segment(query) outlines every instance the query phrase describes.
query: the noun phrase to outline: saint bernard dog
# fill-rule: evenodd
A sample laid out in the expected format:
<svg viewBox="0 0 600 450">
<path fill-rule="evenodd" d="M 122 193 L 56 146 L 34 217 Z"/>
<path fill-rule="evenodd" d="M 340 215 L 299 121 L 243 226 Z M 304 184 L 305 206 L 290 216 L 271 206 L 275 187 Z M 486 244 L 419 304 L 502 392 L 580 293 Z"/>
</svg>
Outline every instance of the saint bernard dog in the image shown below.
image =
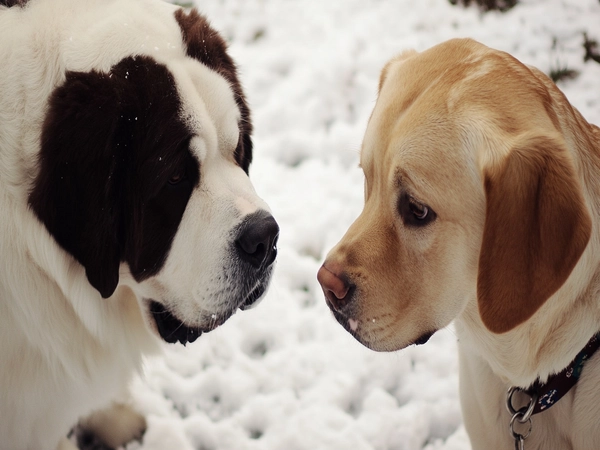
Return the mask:
<svg viewBox="0 0 600 450">
<path fill-rule="evenodd" d="M 186 344 L 222 324 L 237 310 L 252 306 L 266 291 L 272 272 L 279 229 L 265 202 L 257 196 L 248 178 L 252 151 L 250 111 L 224 40 L 196 10 L 187 11 L 161 0 L 0 0 L 0 295 L 0 448 L 4 450 L 48 450 L 75 448 L 66 435 L 80 419 L 109 446 L 118 447 L 144 429 L 144 420 L 127 405 L 127 384 L 141 365 L 143 355 L 159 351 L 161 341 Z"/>
</svg>

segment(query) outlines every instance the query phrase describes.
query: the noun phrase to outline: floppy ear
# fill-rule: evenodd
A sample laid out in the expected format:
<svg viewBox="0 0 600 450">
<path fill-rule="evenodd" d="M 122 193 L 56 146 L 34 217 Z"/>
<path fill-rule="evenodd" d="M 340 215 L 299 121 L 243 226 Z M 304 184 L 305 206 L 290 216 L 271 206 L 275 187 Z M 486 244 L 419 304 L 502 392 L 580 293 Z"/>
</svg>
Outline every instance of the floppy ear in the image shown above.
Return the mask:
<svg viewBox="0 0 600 450">
<path fill-rule="evenodd" d="M 186 46 L 186 51 L 188 56 L 195 59 L 221 75 L 229 82 L 241 115 L 239 126 L 240 136 L 234 155 L 237 162 L 244 171 L 248 174 L 253 155 L 253 145 L 251 137 L 252 127 L 250 112 L 237 72 L 237 68 L 233 60 L 227 52 L 227 43 L 215 29 L 210 25 L 209 21 L 194 8 L 187 13 L 182 9 L 178 9 L 175 13 L 175 17 L 180 27 L 182 34 L 182 39 Z"/>
<path fill-rule="evenodd" d="M 592 224 L 570 156 L 563 143 L 548 137 L 533 137 L 514 148 L 500 166 L 489 170 L 485 177 L 486 207 L 486 217 L 479 263 L 478 286 L 478 302 L 481 318 L 490 331 L 498 333 L 507 332 L 531 317 L 546 300 L 557 291 L 569 276 L 584 250 L 590 238 Z"/>
<path fill-rule="evenodd" d="M 119 143 L 116 138 L 119 121 L 121 100 L 115 87 L 117 82 L 111 75 L 93 71 L 88 73 L 68 72 L 64 83 L 54 91 L 50 99 L 42 133 L 38 175 L 29 199 L 32 209 L 61 247 L 75 257 L 85 268 L 88 281 L 105 299 L 113 294 L 118 282 L 118 273 L 122 249 L 121 213 L 120 209 L 125 163 L 125 152 L 117 153 Z"/>
</svg>

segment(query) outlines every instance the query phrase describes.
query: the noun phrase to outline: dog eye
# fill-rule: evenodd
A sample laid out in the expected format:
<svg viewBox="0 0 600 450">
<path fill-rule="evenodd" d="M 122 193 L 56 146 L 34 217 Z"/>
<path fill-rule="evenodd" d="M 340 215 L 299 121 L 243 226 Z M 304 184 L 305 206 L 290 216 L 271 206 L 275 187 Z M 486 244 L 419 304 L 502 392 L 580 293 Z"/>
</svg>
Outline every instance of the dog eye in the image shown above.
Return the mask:
<svg viewBox="0 0 600 450">
<path fill-rule="evenodd" d="M 179 171 L 174 174 L 169 178 L 168 183 L 171 185 L 176 185 L 178 184 L 185 179 L 185 172 L 183 171 Z"/>
<path fill-rule="evenodd" d="M 418 203 L 414 201 L 409 201 L 409 207 L 411 212 L 417 220 L 421 221 L 427 219 L 429 212 L 429 208 L 426 206 Z"/>
<path fill-rule="evenodd" d="M 437 217 L 435 212 L 427 205 L 417 201 L 407 194 L 401 196 L 399 203 L 399 212 L 406 226 L 420 227 L 424 226 L 432 222 Z"/>
</svg>

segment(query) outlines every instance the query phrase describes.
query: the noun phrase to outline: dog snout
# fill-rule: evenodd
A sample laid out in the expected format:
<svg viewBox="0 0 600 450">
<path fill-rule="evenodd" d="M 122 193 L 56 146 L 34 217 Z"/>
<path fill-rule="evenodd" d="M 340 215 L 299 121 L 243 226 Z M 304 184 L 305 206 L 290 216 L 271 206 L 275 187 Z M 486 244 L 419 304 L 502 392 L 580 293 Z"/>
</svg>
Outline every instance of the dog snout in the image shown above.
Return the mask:
<svg viewBox="0 0 600 450">
<path fill-rule="evenodd" d="M 319 270 L 317 274 L 317 279 L 321 285 L 326 298 L 327 302 L 332 309 L 339 312 L 345 308 L 350 301 L 352 296 L 353 286 L 343 274 L 341 268 L 334 264 L 329 263 L 325 263 Z"/>
<path fill-rule="evenodd" d="M 273 263 L 277 254 L 277 248 L 276 246 L 279 234 L 279 226 L 271 214 L 266 211 L 262 210 L 248 216 L 242 224 L 241 230 L 235 242 L 238 255 L 244 261 L 250 264 L 255 268 L 266 267 Z"/>
</svg>

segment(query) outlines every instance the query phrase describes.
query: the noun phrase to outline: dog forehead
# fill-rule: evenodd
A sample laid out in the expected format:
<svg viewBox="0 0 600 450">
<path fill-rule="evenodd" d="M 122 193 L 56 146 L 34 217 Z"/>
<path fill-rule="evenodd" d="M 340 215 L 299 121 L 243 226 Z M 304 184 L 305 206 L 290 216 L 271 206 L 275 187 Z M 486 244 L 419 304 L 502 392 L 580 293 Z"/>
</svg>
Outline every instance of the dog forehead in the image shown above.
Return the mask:
<svg viewBox="0 0 600 450">
<path fill-rule="evenodd" d="M 361 154 L 361 165 L 369 169 L 374 158 L 387 161 L 384 166 L 389 167 L 393 158 L 409 159 L 417 151 L 419 162 L 425 153 L 435 155 L 441 166 L 451 161 L 441 162 L 445 159 L 477 159 L 481 168 L 504 157 L 510 147 L 511 137 L 523 132 L 525 126 L 548 127 L 552 122 L 548 120 L 550 99 L 547 90 L 528 68 L 506 53 L 491 49 L 471 39 L 457 39 L 448 41 L 421 53 L 411 53 L 406 56 L 394 59 L 386 65 L 380 88 L 379 96 L 366 131 Z M 443 154 L 439 152 L 440 145 L 445 150 Z"/>
<path fill-rule="evenodd" d="M 476 120 L 473 115 L 465 114 L 463 108 L 449 108 L 449 101 L 453 88 L 462 79 L 456 74 L 448 72 L 463 61 L 466 67 L 460 71 L 461 75 L 470 74 L 474 79 L 485 75 L 493 67 L 480 57 L 486 49 L 471 41 L 459 41 L 439 48 L 434 52 L 426 52 L 393 61 L 386 68 L 387 73 L 366 131 L 361 152 L 361 164 L 368 179 L 385 179 L 388 186 L 396 186 L 400 183 L 408 183 L 423 194 L 441 199 L 468 186 L 480 191 L 481 175 L 478 164 L 481 135 L 473 133 L 470 121 Z M 458 52 L 459 61 L 453 60 L 452 55 Z M 440 62 L 440 52 L 444 57 Z"/>
<path fill-rule="evenodd" d="M 407 124 L 414 122 L 417 126 L 421 115 L 437 110 L 442 106 L 439 95 L 432 95 L 432 90 L 436 90 L 444 69 L 438 57 L 432 57 L 432 50 L 421 53 L 410 52 L 393 59 L 383 68 L 378 98 L 365 133 L 361 155 L 361 164 L 369 173 L 376 153 L 377 159 L 381 159 L 380 153 L 389 150 L 392 137 L 399 134 L 398 125 L 402 122 L 405 130 L 410 128 Z M 426 108 L 415 108 L 415 104 L 425 103 Z"/>
<path fill-rule="evenodd" d="M 110 73 L 113 67 L 126 58 L 141 59 L 148 56 L 159 64 L 164 65 L 173 77 L 176 91 L 181 106 L 177 116 L 188 128 L 192 136 L 197 136 L 205 141 L 202 145 L 189 148 L 200 162 L 210 153 L 217 154 L 231 160 L 241 137 L 239 127 L 241 113 L 232 86 L 221 70 L 221 59 L 225 58 L 226 47 L 209 45 L 220 38 L 199 15 L 191 15 L 194 24 L 201 23 L 206 34 L 201 40 L 210 46 L 203 50 L 211 52 L 207 61 L 196 59 L 189 52 L 189 46 L 199 44 L 194 39 L 199 37 L 190 34 L 180 8 L 167 2 L 157 1 L 142 2 L 122 0 L 117 7 L 110 7 L 110 3 L 92 2 L 84 8 L 77 3 L 70 6 L 78 16 L 78 20 L 61 27 L 60 39 L 65 68 L 70 71 L 84 72 L 97 71 Z"/>
<path fill-rule="evenodd" d="M 231 159 L 239 139 L 239 125 L 241 114 L 230 85 L 221 75 L 192 59 L 188 59 L 170 67 L 177 83 L 177 87 L 182 103 L 182 109 L 181 113 L 193 134 L 204 140 L 204 150 L 197 155 L 205 159 L 213 150 L 217 150 L 224 158 Z"/>
<path fill-rule="evenodd" d="M 165 2 L 150 1 L 148 2 L 122 1 L 111 7 L 102 1 L 74 3 L 67 1 L 69 10 L 73 10 L 72 14 L 77 15 L 77 19 L 64 24 L 61 28 L 61 50 L 67 71 L 88 71 L 93 69 L 107 72 L 116 63 L 126 57 L 134 55 L 150 56 L 159 62 L 165 64 L 170 60 L 185 58 L 185 49 L 180 28 L 175 18 L 176 6 Z"/>
</svg>

